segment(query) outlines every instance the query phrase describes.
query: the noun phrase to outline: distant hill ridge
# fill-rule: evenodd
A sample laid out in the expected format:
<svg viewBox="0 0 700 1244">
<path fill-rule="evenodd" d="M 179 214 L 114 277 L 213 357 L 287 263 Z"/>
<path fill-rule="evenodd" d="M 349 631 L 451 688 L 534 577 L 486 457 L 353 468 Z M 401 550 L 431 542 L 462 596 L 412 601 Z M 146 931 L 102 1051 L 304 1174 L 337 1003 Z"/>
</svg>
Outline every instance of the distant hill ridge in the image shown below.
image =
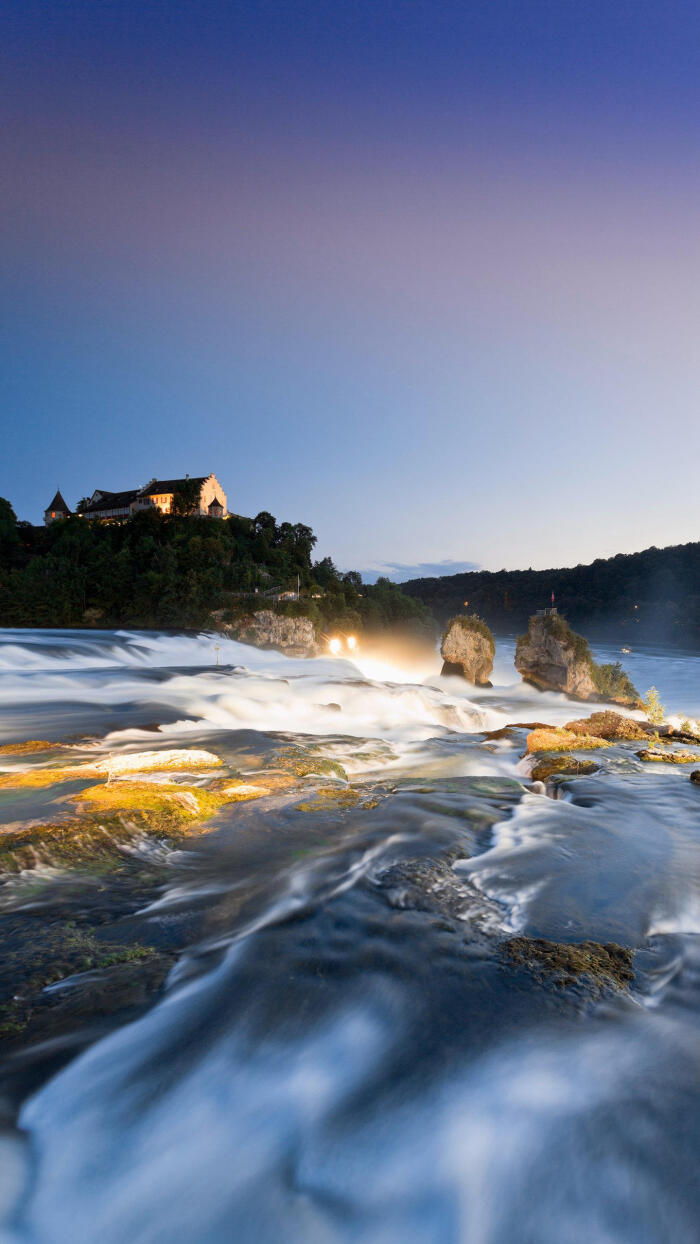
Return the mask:
<svg viewBox="0 0 700 1244">
<path fill-rule="evenodd" d="M 700 541 L 663 548 L 652 547 L 639 553 L 621 554 L 576 567 L 543 570 L 475 571 L 440 577 L 412 579 L 401 585 L 404 591 L 425 603 L 441 623 L 463 608 L 465 600 L 493 629 L 502 633 L 525 630 L 529 617 L 538 609 L 550 604 L 552 591 L 559 611 L 588 637 L 625 642 L 662 642 L 700 650 Z"/>
</svg>

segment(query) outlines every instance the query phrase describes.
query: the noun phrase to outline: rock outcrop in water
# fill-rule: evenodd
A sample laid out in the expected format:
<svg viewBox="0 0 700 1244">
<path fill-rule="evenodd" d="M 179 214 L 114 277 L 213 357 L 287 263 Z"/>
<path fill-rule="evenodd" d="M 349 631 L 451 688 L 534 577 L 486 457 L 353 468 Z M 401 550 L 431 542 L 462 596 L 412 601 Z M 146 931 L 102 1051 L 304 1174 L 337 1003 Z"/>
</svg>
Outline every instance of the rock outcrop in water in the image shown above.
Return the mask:
<svg viewBox="0 0 700 1244">
<path fill-rule="evenodd" d="M 575 734 L 595 737 L 609 741 L 640 740 L 648 737 L 652 730 L 648 723 L 635 720 L 609 710 L 594 712 L 590 717 L 576 720 L 566 723 L 565 729 Z"/>
<path fill-rule="evenodd" d="M 583 701 L 607 701 L 634 708 L 642 707 L 639 695 L 620 665 L 597 665 L 594 661 L 587 641 L 572 630 L 561 616 L 551 611 L 531 617 L 527 634 L 519 638 L 516 648 L 515 665 L 524 680 L 543 690 L 554 690 Z"/>
<path fill-rule="evenodd" d="M 313 623 L 310 618 L 279 615 L 270 610 L 265 610 L 244 616 L 233 624 L 223 624 L 222 629 L 231 637 L 241 642 L 265 649 L 276 649 L 289 656 L 302 657 L 312 657 L 318 655 L 320 649 L 317 641 Z"/>
<path fill-rule="evenodd" d="M 479 686 L 490 686 L 490 675 L 492 671 L 495 652 L 495 641 L 490 629 L 483 621 L 474 615 L 458 615 L 450 620 L 442 638 L 441 653 L 443 660 L 442 675 L 456 674 Z"/>
<path fill-rule="evenodd" d="M 622 989 L 627 988 L 634 978 L 633 950 L 611 942 L 603 944 L 591 941 L 569 944 L 522 936 L 507 940 L 503 946 L 503 955 L 510 963 L 528 968 L 541 982 L 550 982 L 559 988 L 583 983 L 593 992 L 607 988 Z"/>
</svg>

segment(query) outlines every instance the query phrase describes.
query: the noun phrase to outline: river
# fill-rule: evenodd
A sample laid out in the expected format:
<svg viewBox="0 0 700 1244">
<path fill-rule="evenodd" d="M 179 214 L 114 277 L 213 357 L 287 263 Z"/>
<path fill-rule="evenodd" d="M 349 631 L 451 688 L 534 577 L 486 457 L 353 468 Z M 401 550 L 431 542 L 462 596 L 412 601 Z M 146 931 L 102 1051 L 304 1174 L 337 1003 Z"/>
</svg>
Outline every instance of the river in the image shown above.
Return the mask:
<svg viewBox="0 0 700 1244">
<path fill-rule="evenodd" d="M 298 661 L 215 637 L 121 632 L 0 631 L 0 742 L 69 740 L 78 759 L 177 746 L 209 749 L 246 782 L 264 780 L 265 764 L 290 751 L 338 766 L 348 779 L 331 777 L 333 799 L 319 799 L 312 766 L 299 788 L 224 807 L 208 832 L 173 843 L 132 840 L 122 872 L 74 870 L 44 861 L 0 878 L 0 920 L 15 937 L 46 933 L 66 919 L 155 947 L 169 962 L 162 985 L 122 1012 L 71 1011 L 71 1026 L 25 1046 L 16 1040 L 3 1064 L 0 1205 L 6 1244 L 596 1244 L 685 1244 L 700 1236 L 700 788 L 688 780 L 690 766 L 645 765 L 629 743 L 596 752 L 597 772 L 565 781 L 550 797 L 531 785 L 523 730 L 488 738 L 510 722 L 564 723 L 589 709 L 520 684 L 512 666 L 512 641 L 500 641 L 492 689 L 438 677 L 439 663 L 397 667 L 386 654 Z M 631 988 L 557 987 L 502 954 L 507 940 L 520 935 L 565 943 L 617 943 L 635 952 Z M 700 717 L 700 656 L 653 650 L 628 655 L 596 649 L 599 659 L 621 659 L 643 693 L 654 683 L 670 714 Z M 0 789 L 0 819 L 8 831 L 66 808 L 61 788 Z M 85 979 L 74 973 L 45 987 L 56 998 L 85 988 Z M 0 755 L 4 771 L 36 762 Z M 90 971 L 87 984 L 99 989 L 101 971 Z"/>
</svg>

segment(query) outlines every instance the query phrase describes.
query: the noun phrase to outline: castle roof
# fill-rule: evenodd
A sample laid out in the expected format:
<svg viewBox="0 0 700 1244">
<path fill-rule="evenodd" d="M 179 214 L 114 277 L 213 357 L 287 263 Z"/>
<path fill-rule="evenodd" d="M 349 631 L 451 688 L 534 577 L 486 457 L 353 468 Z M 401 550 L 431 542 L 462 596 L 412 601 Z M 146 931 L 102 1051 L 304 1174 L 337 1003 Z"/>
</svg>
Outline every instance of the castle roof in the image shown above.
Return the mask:
<svg viewBox="0 0 700 1244">
<path fill-rule="evenodd" d="M 192 484 L 203 485 L 208 477 L 187 477 L 187 478 L 164 480 L 153 480 L 140 490 L 140 495 L 147 496 L 172 493 L 173 494 L 181 490 L 185 486 Z"/>
<path fill-rule="evenodd" d="M 83 514 L 88 515 L 106 510 L 110 510 L 128 508 L 139 494 L 139 490 L 133 489 L 120 492 L 111 492 L 100 490 L 101 494 L 99 500 L 93 502 L 84 508 Z"/>
<path fill-rule="evenodd" d="M 60 490 L 57 491 L 53 499 L 47 508 L 47 512 L 61 512 L 69 515 L 72 513 L 62 496 Z"/>
</svg>

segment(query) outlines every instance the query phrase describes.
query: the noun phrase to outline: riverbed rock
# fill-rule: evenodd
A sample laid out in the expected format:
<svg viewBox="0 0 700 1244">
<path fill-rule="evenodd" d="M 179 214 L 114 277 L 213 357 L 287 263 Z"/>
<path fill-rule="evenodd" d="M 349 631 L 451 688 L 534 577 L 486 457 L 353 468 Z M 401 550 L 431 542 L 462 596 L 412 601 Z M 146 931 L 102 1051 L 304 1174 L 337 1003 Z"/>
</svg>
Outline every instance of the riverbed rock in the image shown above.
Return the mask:
<svg viewBox="0 0 700 1244">
<path fill-rule="evenodd" d="M 700 787 L 700 769 L 693 771 L 690 775 L 690 782 Z"/>
<path fill-rule="evenodd" d="M 637 752 L 636 754 L 641 761 L 663 763 L 673 765 L 680 765 L 692 763 L 696 764 L 700 763 L 700 754 L 696 753 L 684 753 L 667 750 L 663 751 L 655 749 L 646 749 Z"/>
<path fill-rule="evenodd" d="M 575 720 L 567 723 L 565 728 L 575 734 L 597 737 L 608 741 L 623 740 L 642 740 L 648 738 L 651 728 L 647 723 L 643 723 L 606 709 L 606 711 L 596 712 L 589 717 Z"/>
<path fill-rule="evenodd" d="M 310 618 L 280 615 L 269 609 L 243 616 L 234 623 L 222 624 L 221 629 L 229 636 L 241 642 L 265 649 L 275 649 L 289 656 L 300 657 L 313 657 L 319 654 L 320 648 L 317 641 L 313 623 Z"/>
<path fill-rule="evenodd" d="M 570 628 L 562 616 L 549 612 L 531 617 L 528 632 L 517 641 L 514 665 L 524 680 L 543 690 L 559 691 L 575 699 L 586 701 L 605 701 L 635 708 L 642 706 L 637 692 L 619 665 L 595 665 L 587 641 Z"/>
<path fill-rule="evenodd" d="M 471 615 L 458 615 L 450 620 L 442 638 L 441 653 L 444 662 L 442 670 L 442 675 L 455 674 L 478 686 L 491 686 L 489 678 L 492 671 L 495 652 L 495 642 L 489 627 L 480 619 Z"/>
<path fill-rule="evenodd" d="M 614 943 L 603 944 L 591 941 L 568 944 L 521 936 L 510 939 L 503 944 L 503 955 L 510 963 L 526 967 L 543 983 L 549 982 L 559 988 L 583 983 L 595 991 L 601 991 L 607 988 L 625 989 L 634 978 L 633 951 Z"/>
<path fill-rule="evenodd" d="M 596 736 L 577 733 L 561 727 L 551 727 L 531 731 L 527 737 L 527 753 L 550 752 L 558 752 L 576 750 L 591 750 L 610 746 L 610 741 Z"/>
<path fill-rule="evenodd" d="M 221 759 L 213 753 L 202 749 L 178 748 L 144 752 L 118 754 L 109 756 L 86 768 L 94 768 L 97 773 L 105 773 L 111 776 L 133 773 L 142 773 L 156 771 L 177 771 L 206 770 L 221 766 Z"/>
<path fill-rule="evenodd" d="M 563 777 L 588 776 L 598 771 L 599 766 L 592 761 L 578 759 L 568 754 L 561 755 L 547 755 L 538 760 L 532 770 L 531 776 L 534 782 L 546 782 L 553 777 Z"/>
</svg>

